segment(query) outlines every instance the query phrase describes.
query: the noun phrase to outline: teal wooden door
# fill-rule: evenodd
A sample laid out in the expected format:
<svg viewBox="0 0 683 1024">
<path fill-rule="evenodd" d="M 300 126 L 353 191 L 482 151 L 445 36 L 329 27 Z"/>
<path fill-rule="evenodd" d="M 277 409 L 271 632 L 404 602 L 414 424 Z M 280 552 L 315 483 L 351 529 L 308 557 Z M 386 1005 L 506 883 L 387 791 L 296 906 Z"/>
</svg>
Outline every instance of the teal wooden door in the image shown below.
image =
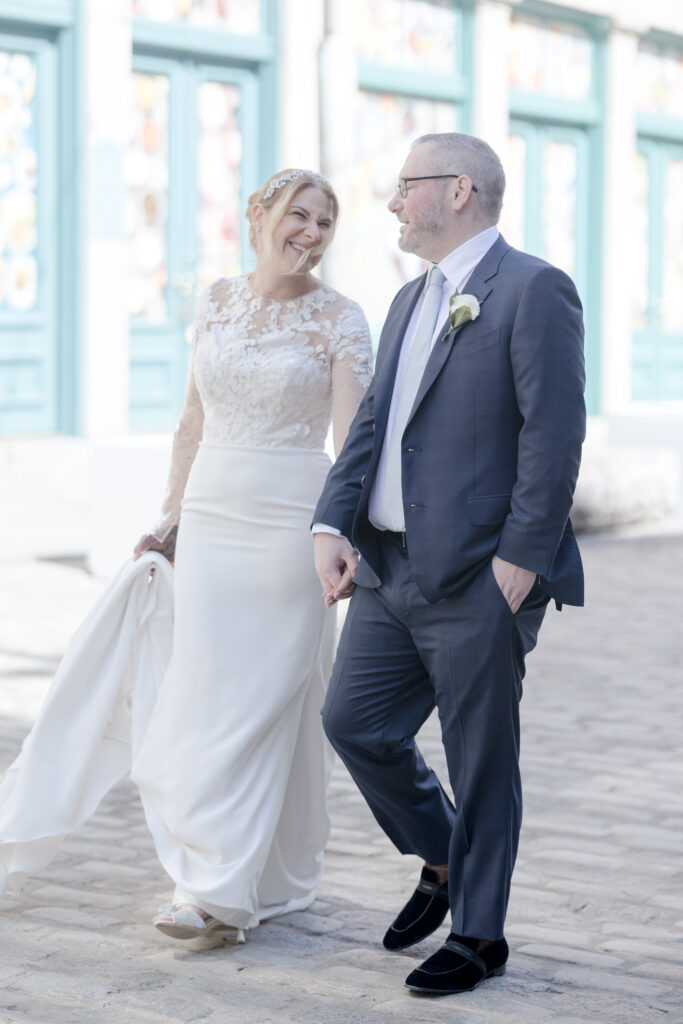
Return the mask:
<svg viewBox="0 0 683 1024">
<path fill-rule="evenodd" d="M 133 90 L 134 117 L 127 162 L 129 261 L 128 306 L 131 317 L 130 340 L 130 425 L 132 430 L 163 431 L 173 426 L 181 404 L 190 352 L 190 335 L 196 297 L 216 277 L 240 274 L 247 243 L 247 225 L 243 215 L 247 197 L 257 179 L 258 78 L 247 70 L 220 67 L 191 60 L 139 56 L 134 59 Z"/>
<path fill-rule="evenodd" d="M 505 168 L 507 183 L 502 230 L 510 243 L 544 259 L 566 271 L 574 280 L 583 304 L 586 329 L 587 405 L 590 411 L 597 411 L 599 392 L 599 340 L 596 310 L 599 268 L 599 239 L 596 226 L 591 226 L 589 198 L 591 193 L 590 138 L 587 129 L 519 119 L 511 120 Z"/>
<path fill-rule="evenodd" d="M 634 304 L 634 330 L 632 360 L 632 398 L 641 401 L 683 400 L 683 144 L 655 140 L 640 140 L 636 168 L 635 218 L 636 244 L 633 255 L 633 281 L 629 291 Z"/>
<path fill-rule="evenodd" d="M 57 209 L 58 165 L 57 64 L 55 46 L 48 40 L 19 35 L 0 34 L 0 433 L 47 433 L 57 429 L 58 403 L 58 314 L 56 277 L 59 230 Z"/>
</svg>

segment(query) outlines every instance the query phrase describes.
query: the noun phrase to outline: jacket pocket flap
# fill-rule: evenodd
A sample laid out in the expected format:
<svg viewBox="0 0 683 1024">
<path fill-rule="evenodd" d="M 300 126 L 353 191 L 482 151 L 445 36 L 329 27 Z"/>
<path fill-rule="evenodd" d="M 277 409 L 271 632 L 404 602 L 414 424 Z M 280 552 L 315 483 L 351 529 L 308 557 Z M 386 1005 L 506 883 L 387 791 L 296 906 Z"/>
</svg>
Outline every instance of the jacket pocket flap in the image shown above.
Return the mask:
<svg viewBox="0 0 683 1024">
<path fill-rule="evenodd" d="M 476 525 L 484 525 L 502 523 L 510 511 L 511 505 L 511 494 L 496 495 L 468 498 L 468 509 L 471 522 Z"/>
<path fill-rule="evenodd" d="M 464 329 L 456 334 L 453 352 L 453 356 L 463 355 L 471 353 L 483 351 L 498 344 L 501 337 L 501 330 L 499 326 L 482 335 L 479 331 L 470 327 L 469 331 Z M 467 328 L 467 323 L 463 326 Z"/>
</svg>

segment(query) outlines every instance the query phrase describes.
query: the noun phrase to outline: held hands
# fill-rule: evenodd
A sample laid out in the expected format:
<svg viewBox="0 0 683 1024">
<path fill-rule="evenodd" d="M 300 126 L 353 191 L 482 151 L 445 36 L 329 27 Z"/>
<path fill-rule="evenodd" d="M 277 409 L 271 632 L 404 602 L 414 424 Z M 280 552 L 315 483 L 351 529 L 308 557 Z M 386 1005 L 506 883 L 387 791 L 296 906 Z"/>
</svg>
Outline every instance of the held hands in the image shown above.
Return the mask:
<svg viewBox="0 0 683 1024">
<path fill-rule="evenodd" d="M 492 569 L 495 579 L 513 614 L 515 614 L 530 591 L 536 579 L 535 573 L 503 560 L 495 554 L 492 560 Z"/>
<path fill-rule="evenodd" d="M 353 578 L 358 567 L 359 559 L 357 552 L 345 538 L 327 533 L 322 532 L 314 534 L 315 567 L 322 586 L 325 605 L 328 609 L 339 600 L 349 598 L 354 589 Z"/>
<path fill-rule="evenodd" d="M 137 543 L 132 554 L 136 561 L 145 551 L 150 550 L 159 552 L 173 565 L 174 561 L 177 531 L 177 526 L 173 526 L 162 542 L 152 535 L 143 535 Z"/>
</svg>

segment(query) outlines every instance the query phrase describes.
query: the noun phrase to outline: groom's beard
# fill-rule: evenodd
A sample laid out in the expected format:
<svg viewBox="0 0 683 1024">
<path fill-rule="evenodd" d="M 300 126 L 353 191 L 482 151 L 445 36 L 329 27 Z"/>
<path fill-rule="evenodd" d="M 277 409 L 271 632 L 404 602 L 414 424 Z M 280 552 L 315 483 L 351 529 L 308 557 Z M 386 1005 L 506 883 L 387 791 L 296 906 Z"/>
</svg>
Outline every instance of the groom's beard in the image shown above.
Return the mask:
<svg viewBox="0 0 683 1024">
<path fill-rule="evenodd" d="M 439 206 L 412 216 L 399 236 L 399 247 L 402 251 L 415 254 L 425 259 L 430 259 L 430 253 L 434 247 L 434 242 L 438 240 L 443 232 L 445 223 L 447 222 L 445 204 L 440 204 Z"/>
</svg>

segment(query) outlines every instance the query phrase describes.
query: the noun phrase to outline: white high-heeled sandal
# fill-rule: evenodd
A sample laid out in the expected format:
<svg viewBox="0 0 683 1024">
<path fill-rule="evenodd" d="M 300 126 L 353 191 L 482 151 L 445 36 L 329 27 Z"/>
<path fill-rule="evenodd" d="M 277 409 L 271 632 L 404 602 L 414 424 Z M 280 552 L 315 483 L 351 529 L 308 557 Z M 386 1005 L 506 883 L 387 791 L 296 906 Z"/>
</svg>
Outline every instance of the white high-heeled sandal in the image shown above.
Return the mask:
<svg viewBox="0 0 683 1024">
<path fill-rule="evenodd" d="M 189 905 L 180 905 L 176 904 L 163 906 L 153 921 L 153 925 L 162 933 L 180 940 L 185 940 L 210 935 L 217 935 L 236 944 L 244 944 L 246 940 L 242 929 L 228 925 L 212 916 L 205 918 L 195 909 Z"/>
</svg>

